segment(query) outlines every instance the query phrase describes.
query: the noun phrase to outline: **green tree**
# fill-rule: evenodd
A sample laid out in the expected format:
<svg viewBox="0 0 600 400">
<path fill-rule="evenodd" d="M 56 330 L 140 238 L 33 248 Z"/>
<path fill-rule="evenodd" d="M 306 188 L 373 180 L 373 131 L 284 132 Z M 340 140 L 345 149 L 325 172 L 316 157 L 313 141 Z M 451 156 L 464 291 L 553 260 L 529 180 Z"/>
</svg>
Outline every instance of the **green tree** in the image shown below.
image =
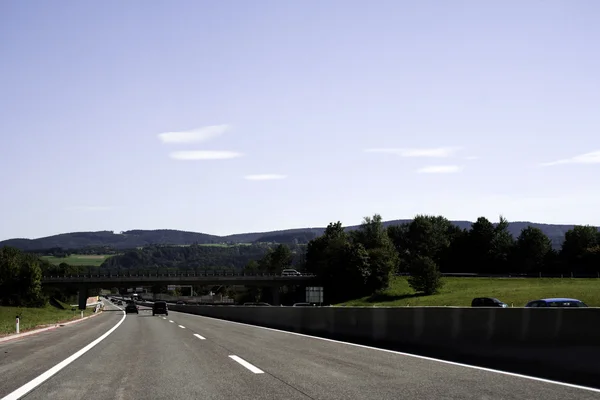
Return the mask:
<svg viewBox="0 0 600 400">
<path fill-rule="evenodd" d="M 367 294 L 369 290 L 367 283 L 371 273 L 368 254 L 362 244 L 351 242 L 340 222 L 329 224 L 325 231 L 324 235 L 310 241 L 307 246 L 306 259 L 306 269 L 318 276 L 323 283 L 325 301 L 331 303 L 340 302 Z"/>
<path fill-rule="evenodd" d="M 441 216 L 435 216 L 417 215 L 409 225 L 408 230 L 408 235 L 411 257 L 429 257 L 435 262 L 439 262 L 443 254 L 450 245 L 450 232 L 452 225 L 449 220 Z"/>
<path fill-rule="evenodd" d="M 514 243 L 514 239 L 508 230 L 509 224 L 507 220 L 502 216 L 500 216 L 498 224 L 494 228 L 493 236 L 490 247 L 491 268 L 493 272 L 504 272 L 508 270 L 508 265 L 509 257 L 513 249 Z"/>
<path fill-rule="evenodd" d="M 514 264 L 518 267 L 520 272 L 540 272 L 544 269 L 548 259 L 549 254 L 552 249 L 552 244 L 550 239 L 538 228 L 530 226 L 522 230 L 515 243 L 513 255 Z"/>
<path fill-rule="evenodd" d="M 435 262 L 430 257 L 422 256 L 417 256 L 411 259 L 410 268 L 410 275 L 408 279 L 409 285 L 418 293 L 422 293 L 426 295 L 431 295 L 437 293 L 438 291 L 443 285 L 440 272 Z"/>
<path fill-rule="evenodd" d="M 566 232 L 564 241 L 560 252 L 560 256 L 567 269 L 573 271 L 595 272 L 598 268 L 596 255 L 594 248 L 600 244 L 598 241 L 599 236 L 598 229 L 592 226 L 587 225 L 585 226 L 576 226 L 572 229 Z"/>
<path fill-rule="evenodd" d="M 40 306 L 44 305 L 46 300 L 42 290 L 41 282 L 42 274 L 41 262 L 35 255 L 23 253 L 17 249 L 9 247 L 4 247 L 0 249 L 0 303 L 4 305 L 15 306 Z"/>
<path fill-rule="evenodd" d="M 30 255 L 24 255 L 22 258 L 22 264 L 18 279 L 19 283 L 20 304 L 31 307 L 41 307 L 46 303 L 46 299 L 43 293 L 41 284 L 42 272 L 39 259 L 37 257 Z"/>
<path fill-rule="evenodd" d="M 288 268 L 292 265 L 293 255 L 290 249 L 287 245 L 279 244 L 270 254 L 270 266 L 269 271 L 275 273 L 281 273 L 282 270 Z"/>
<path fill-rule="evenodd" d="M 387 228 L 388 237 L 389 237 L 397 251 L 399 260 L 397 267 L 397 272 L 405 272 L 408 259 L 410 255 L 410 247 L 408 235 L 409 225 L 408 223 L 404 223 L 399 225 L 392 225 Z"/>
<path fill-rule="evenodd" d="M 365 249 L 368 256 L 367 262 L 369 266 L 369 271 L 365 289 L 370 294 L 374 292 L 388 287 L 391 272 L 396 271 L 399 259 L 398 253 L 383 224 L 381 215 L 376 214 L 371 218 L 366 216 L 357 230 L 353 231 L 351 235 L 354 244 L 360 244 Z"/>
<path fill-rule="evenodd" d="M 260 272 L 260 267 L 259 263 L 255 260 L 251 260 L 244 268 L 243 271 L 244 273 L 252 275 L 252 274 L 256 274 Z"/>
</svg>

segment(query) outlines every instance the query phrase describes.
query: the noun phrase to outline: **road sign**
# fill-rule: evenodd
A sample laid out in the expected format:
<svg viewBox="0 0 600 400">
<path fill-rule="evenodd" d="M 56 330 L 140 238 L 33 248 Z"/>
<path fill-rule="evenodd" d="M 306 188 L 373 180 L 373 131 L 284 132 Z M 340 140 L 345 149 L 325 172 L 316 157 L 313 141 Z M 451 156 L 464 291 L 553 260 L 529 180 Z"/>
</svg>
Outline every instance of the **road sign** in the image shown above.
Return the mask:
<svg viewBox="0 0 600 400">
<path fill-rule="evenodd" d="M 323 287 L 307 287 L 306 290 L 306 302 L 311 303 L 317 303 L 321 304 L 323 301 Z"/>
<path fill-rule="evenodd" d="M 176 289 L 176 285 L 168 285 L 167 288 L 168 291 L 172 291 Z"/>
</svg>

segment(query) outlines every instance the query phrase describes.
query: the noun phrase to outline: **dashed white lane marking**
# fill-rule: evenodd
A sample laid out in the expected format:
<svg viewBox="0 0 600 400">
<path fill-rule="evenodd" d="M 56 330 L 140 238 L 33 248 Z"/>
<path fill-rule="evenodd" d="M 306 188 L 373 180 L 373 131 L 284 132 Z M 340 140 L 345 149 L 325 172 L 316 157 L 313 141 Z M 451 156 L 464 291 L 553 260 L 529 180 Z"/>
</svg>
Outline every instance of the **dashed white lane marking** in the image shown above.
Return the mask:
<svg viewBox="0 0 600 400">
<path fill-rule="evenodd" d="M 185 326 L 181 325 L 178 325 L 180 328 L 185 329 Z"/>
<path fill-rule="evenodd" d="M 201 340 L 206 340 L 205 337 L 202 336 L 198 334 L 194 334 L 194 336 Z"/>
<path fill-rule="evenodd" d="M 174 321 L 173 320 L 169 320 L 170 323 L 174 323 Z"/>
<path fill-rule="evenodd" d="M 229 355 L 229 357 L 252 372 L 256 374 L 260 374 L 264 373 L 263 371 L 248 362 L 241 358 L 235 355 Z"/>
<path fill-rule="evenodd" d="M 164 319 L 162 320 L 166 320 L 168 318 L 164 317 L 161 317 Z"/>
</svg>

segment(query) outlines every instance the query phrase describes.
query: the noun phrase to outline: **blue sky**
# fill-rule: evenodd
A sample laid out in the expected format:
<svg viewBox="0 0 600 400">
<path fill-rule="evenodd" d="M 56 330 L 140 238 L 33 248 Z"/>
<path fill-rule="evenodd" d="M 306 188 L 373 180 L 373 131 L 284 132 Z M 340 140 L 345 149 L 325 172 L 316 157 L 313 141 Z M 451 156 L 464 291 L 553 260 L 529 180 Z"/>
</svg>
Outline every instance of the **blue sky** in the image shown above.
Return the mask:
<svg viewBox="0 0 600 400">
<path fill-rule="evenodd" d="M 440 214 L 452 219 L 472 220 L 482 215 L 496 221 L 500 213 L 510 220 L 600 225 L 600 130 L 599 1 L 384 1 L 323 0 L 40 2 L 14 0 L 0 2 L 0 135 L 0 166 L 5 189 L 0 197 L 0 238 L 45 236 L 62 232 L 166 228 L 223 234 L 325 225 L 332 220 L 355 225 L 365 216 L 380 213 L 385 220 L 413 217 L 416 213 Z"/>
</svg>

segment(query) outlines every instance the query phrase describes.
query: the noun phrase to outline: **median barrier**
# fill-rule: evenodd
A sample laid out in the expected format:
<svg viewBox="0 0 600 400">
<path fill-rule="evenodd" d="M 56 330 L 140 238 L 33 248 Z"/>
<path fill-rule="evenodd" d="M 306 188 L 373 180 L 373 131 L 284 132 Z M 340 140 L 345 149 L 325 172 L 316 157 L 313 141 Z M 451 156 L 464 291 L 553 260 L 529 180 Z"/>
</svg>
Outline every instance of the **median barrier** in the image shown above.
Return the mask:
<svg viewBox="0 0 600 400">
<path fill-rule="evenodd" d="M 600 382 L 600 309 L 592 308 L 570 309 L 425 307 L 376 308 L 372 307 L 274 307 L 234 306 L 185 306 L 169 305 L 171 310 L 300 333 L 413 353 L 526 374 L 598 387 Z"/>
</svg>

